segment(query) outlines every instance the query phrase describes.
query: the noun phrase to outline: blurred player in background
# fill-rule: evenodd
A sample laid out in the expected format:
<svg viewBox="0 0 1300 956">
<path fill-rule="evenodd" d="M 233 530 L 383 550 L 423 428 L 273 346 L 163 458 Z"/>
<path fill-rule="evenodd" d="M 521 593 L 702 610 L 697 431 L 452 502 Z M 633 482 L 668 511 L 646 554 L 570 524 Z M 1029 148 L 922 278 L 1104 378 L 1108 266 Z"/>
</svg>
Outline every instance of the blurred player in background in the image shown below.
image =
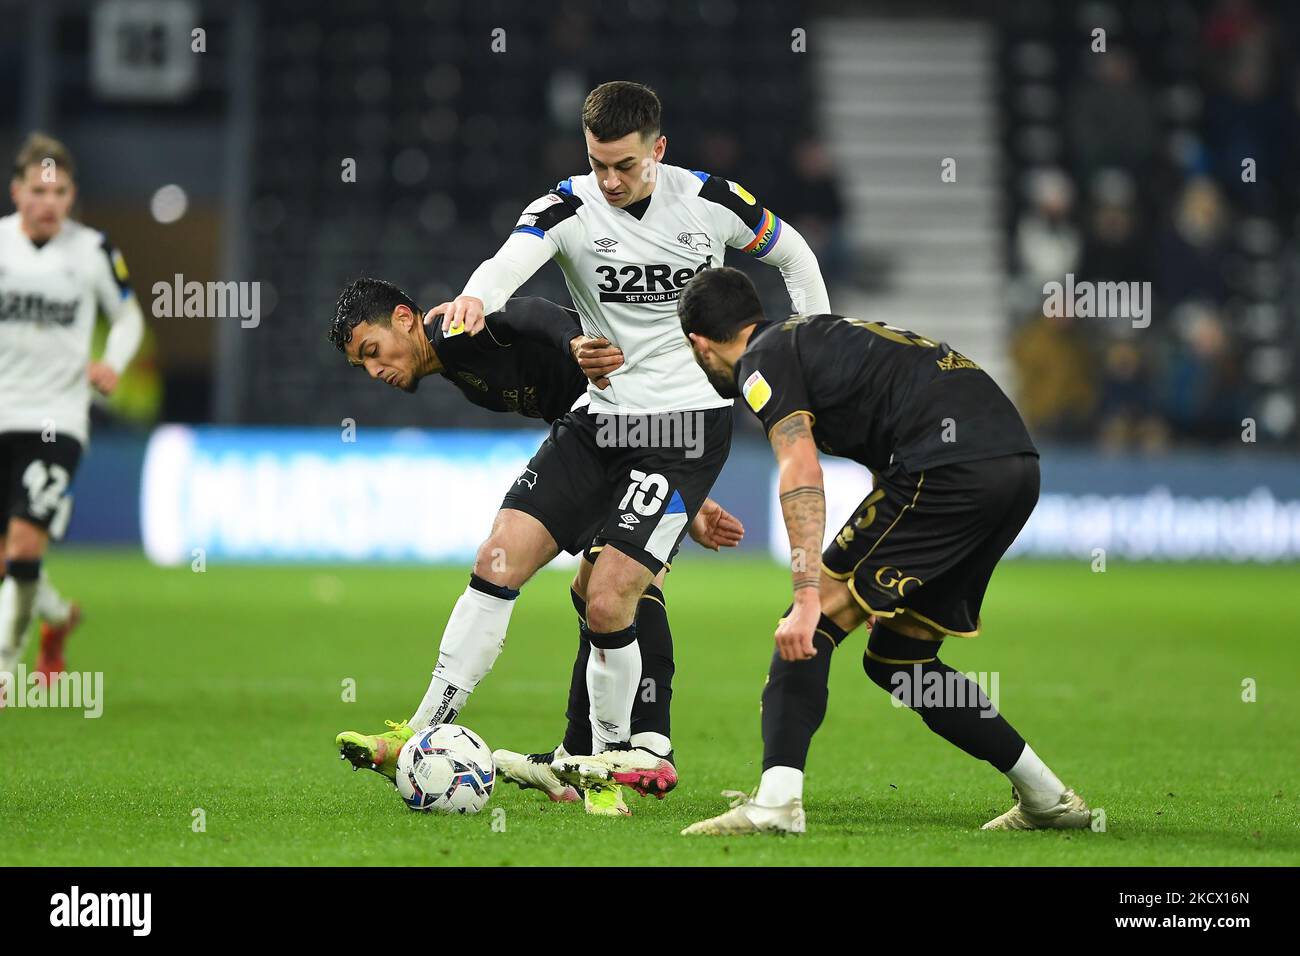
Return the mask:
<svg viewBox="0 0 1300 956">
<path fill-rule="evenodd" d="M 498 253 L 475 269 L 459 297 L 432 310 L 445 332 L 462 327 L 472 336 L 543 264 L 556 259 L 587 334 L 607 340 L 622 351 L 623 364 L 589 386 L 590 404 L 562 417 L 506 499 L 474 571 L 483 583 L 461 597 L 474 616 L 454 614 L 441 642 L 441 654 L 455 655 L 463 665 L 436 673 L 427 700 L 463 699 L 491 667 L 506 631 L 518 588 L 556 553 L 557 545 L 588 529 L 592 500 L 604 504 L 599 553 L 577 604 L 583 635 L 592 647 L 586 675 L 592 710 L 593 754 L 556 754 L 553 768 L 561 779 L 585 790 L 622 782 L 641 792 L 662 792 L 678 782 L 666 736 L 631 732 L 631 711 L 642 677 L 635 616 L 637 604 L 696 516 L 725 461 L 731 444 L 731 399 L 719 398 L 692 357 L 676 317 L 675 300 L 691 276 L 722 263 L 727 248 L 739 250 L 779 269 L 797 311 L 828 311 L 828 298 L 815 256 L 804 239 L 735 182 L 665 163 L 660 101 L 652 89 L 634 82 L 614 81 L 593 89 L 583 103 L 582 122 L 589 174 L 568 178 L 527 207 Z M 635 448 L 601 441 L 604 424 L 665 415 L 697 421 L 703 438 L 698 456 L 668 447 Z M 481 558 L 499 548 L 512 557 L 509 567 L 500 570 Z"/>
<path fill-rule="evenodd" d="M 76 197 L 74 158 L 62 143 L 41 133 L 32 133 L 17 154 L 10 194 L 17 211 L 0 219 L 0 491 L 4 510 L 0 523 L 3 533 L 4 577 L 0 587 L 0 673 L 12 673 L 19 663 L 34 613 L 45 618 L 37 671 L 46 677 L 64 670 L 64 642 L 80 616 L 77 607 L 61 600 L 41 566 L 51 536 L 59 538 L 70 514 L 69 488 L 88 437 L 91 387 L 109 396 L 140 343 L 144 327 L 142 313 L 132 293 L 124 260 L 103 234 L 67 217 Z M 98 310 L 112 323 L 103 361 L 90 361 L 91 342 Z"/>
<path fill-rule="evenodd" d="M 687 827 L 686 834 L 722 835 L 803 831 L 803 769 L 812 737 L 826 713 L 831 654 L 852 630 L 874 617 L 862 665 L 871 680 L 917 712 L 930 730 L 1006 775 L 1012 783 L 1016 806 L 984 825 L 984 829 L 1086 828 L 1091 812 L 1079 795 L 1064 786 L 972 680 L 937 658 L 945 637 L 976 637 L 982 600 L 995 567 L 1032 513 L 1039 494 L 1038 454 L 1014 405 L 981 368 L 945 344 L 881 323 L 818 314 L 768 322 L 749 277 L 735 269 L 708 270 L 689 284 L 678 302 L 682 328 L 719 395 L 742 398 L 766 429 L 778 463 L 780 501 L 791 548 L 794 600 L 775 633 L 776 649 L 762 697 L 763 773 L 756 793 L 720 816 Z M 824 552 L 825 500 L 818 450 L 865 464 L 875 476 L 874 488 Z"/>
<path fill-rule="evenodd" d="M 482 335 L 469 336 L 461 325 L 446 333 L 437 322 L 423 322 L 412 298 L 391 283 L 369 278 L 356 280 L 340 294 L 329 335 L 353 366 L 364 368 L 372 378 L 406 392 L 414 392 L 423 378 L 440 375 L 462 392 L 469 402 L 496 412 L 512 413 L 553 423 L 577 405 L 586 405 L 588 379 L 575 358 L 585 345 L 585 365 L 599 380 L 622 365 L 621 352 L 604 341 L 585 337 L 574 312 L 542 298 L 516 297 L 485 319 Z M 673 672 L 673 646 L 662 588 L 666 567 L 641 596 L 636 615 L 643 676 L 654 680 L 654 694 L 637 694 L 632 713 L 632 732 L 669 736 Z M 581 637 L 571 679 L 565 736 L 557 749 L 533 755 L 497 749 L 492 755 L 499 773 L 522 787 L 542 789 L 553 801 L 576 800 L 576 789 L 560 781 L 550 766 L 556 754 L 582 754 L 591 750 L 590 707 L 585 677 L 591 644 Z M 384 734 L 341 733 L 336 739 L 344 758 L 393 778 L 399 746 L 430 719 L 418 713 Z M 700 545 L 712 549 L 737 546 L 743 534 L 741 523 L 714 502 L 707 499 L 688 531 Z M 602 518 L 601 502 L 592 502 L 591 524 L 573 541 L 558 542 L 565 552 L 583 555 L 572 593 L 576 607 L 599 547 L 593 540 Z M 599 815 L 629 814 L 620 786 L 582 791 L 587 812 Z M 452 709 L 437 716 L 443 722 L 452 722 L 458 714 Z"/>
</svg>

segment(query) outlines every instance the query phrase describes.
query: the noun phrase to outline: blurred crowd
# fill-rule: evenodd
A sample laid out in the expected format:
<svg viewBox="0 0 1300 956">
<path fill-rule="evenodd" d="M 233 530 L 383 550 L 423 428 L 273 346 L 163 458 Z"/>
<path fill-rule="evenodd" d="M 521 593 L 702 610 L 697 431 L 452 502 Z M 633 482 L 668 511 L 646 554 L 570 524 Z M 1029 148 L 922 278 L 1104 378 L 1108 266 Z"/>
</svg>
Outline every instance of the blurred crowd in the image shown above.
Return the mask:
<svg viewBox="0 0 1300 956">
<path fill-rule="evenodd" d="M 1068 60 L 1030 29 L 1011 42 L 1008 76 L 1015 155 L 1011 249 L 1014 277 L 1010 298 L 1016 321 L 1012 349 L 1020 389 L 1017 401 L 1038 436 L 1061 441 L 1095 441 L 1109 449 L 1157 450 L 1182 444 L 1240 442 L 1244 431 L 1262 440 L 1287 440 L 1295 434 L 1295 295 L 1300 266 L 1296 225 L 1300 163 L 1300 73 L 1295 58 L 1294 13 L 1263 12 L 1248 0 L 1226 0 L 1196 12 L 1189 4 L 1180 30 L 1167 22 L 1145 37 L 1116 10 L 1096 18 L 1112 27 L 1105 52 L 1085 50 Z M 1121 318 L 1075 318 L 1044 314 L 1045 283 L 1063 282 L 1068 273 L 1078 282 L 1151 282 L 1151 325 L 1139 329 Z M 1087 43 L 1088 31 L 1075 30 L 1075 47 Z"/>
</svg>

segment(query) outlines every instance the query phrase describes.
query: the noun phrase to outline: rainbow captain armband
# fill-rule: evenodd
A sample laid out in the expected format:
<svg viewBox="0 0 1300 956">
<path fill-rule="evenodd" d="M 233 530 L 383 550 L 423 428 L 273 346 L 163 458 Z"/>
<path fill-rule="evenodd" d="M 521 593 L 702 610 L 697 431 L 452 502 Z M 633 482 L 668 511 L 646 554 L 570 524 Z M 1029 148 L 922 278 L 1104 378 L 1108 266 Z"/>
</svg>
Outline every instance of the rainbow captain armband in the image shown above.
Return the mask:
<svg viewBox="0 0 1300 956">
<path fill-rule="evenodd" d="M 765 207 L 762 212 L 762 218 L 754 230 L 755 238 L 748 244 L 738 251 L 756 258 L 761 258 L 769 252 L 775 244 L 780 234 L 782 225 L 781 220 Z"/>
</svg>

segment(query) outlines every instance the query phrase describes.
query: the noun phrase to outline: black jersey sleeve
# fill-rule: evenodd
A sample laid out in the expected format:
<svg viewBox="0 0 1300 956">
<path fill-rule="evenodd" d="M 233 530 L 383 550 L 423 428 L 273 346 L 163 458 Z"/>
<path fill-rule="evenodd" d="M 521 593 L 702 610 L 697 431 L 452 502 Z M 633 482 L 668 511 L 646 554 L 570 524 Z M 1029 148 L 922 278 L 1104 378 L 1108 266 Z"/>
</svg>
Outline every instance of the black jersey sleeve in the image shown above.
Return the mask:
<svg viewBox="0 0 1300 956">
<path fill-rule="evenodd" d="M 577 319 L 577 313 L 541 297 L 513 297 L 498 311 L 486 317 L 486 329 L 498 345 L 507 346 L 521 337 L 548 344 L 558 349 L 567 357 L 571 358 L 570 344 L 573 338 L 583 334 Z"/>
<path fill-rule="evenodd" d="M 757 229 L 761 224 L 764 216 L 765 208 L 749 192 L 742 187 L 722 177 L 711 175 L 703 183 L 699 192 L 699 197 L 724 207 L 733 213 L 751 230 Z"/>
<path fill-rule="evenodd" d="M 129 275 L 125 261 L 121 253 L 110 241 L 107 236 L 102 236 L 100 248 L 105 258 L 102 262 L 103 268 L 96 275 L 96 292 L 100 306 L 110 317 L 115 316 L 122 302 L 132 294 Z"/>
<path fill-rule="evenodd" d="M 553 229 L 575 216 L 582 205 L 582 200 L 573 194 L 571 180 L 563 180 L 555 188 L 526 207 L 517 222 L 512 232 L 516 233 L 521 232 L 544 237 Z"/>
<path fill-rule="evenodd" d="M 759 419 L 768 434 L 779 423 L 794 414 L 805 413 L 815 420 L 804 381 L 803 372 L 795 346 L 793 334 L 778 326 L 756 331 L 749 345 L 741 356 L 736 367 L 736 379 L 745 403 Z"/>
</svg>

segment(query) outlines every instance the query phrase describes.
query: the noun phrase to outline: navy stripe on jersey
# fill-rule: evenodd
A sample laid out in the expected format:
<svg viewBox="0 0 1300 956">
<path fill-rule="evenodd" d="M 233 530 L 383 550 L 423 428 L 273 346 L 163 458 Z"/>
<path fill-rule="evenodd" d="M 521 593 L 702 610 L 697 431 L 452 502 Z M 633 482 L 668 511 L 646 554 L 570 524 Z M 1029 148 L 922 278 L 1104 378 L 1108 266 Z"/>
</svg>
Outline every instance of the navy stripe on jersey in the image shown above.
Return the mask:
<svg viewBox="0 0 1300 956">
<path fill-rule="evenodd" d="M 566 189 L 569 185 L 567 180 L 560 183 L 543 198 L 538 200 L 525 209 L 512 232 L 522 232 L 542 237 L 550 229 L 575 216 L 582 203 L 581 199 Z"/>
</svg>

